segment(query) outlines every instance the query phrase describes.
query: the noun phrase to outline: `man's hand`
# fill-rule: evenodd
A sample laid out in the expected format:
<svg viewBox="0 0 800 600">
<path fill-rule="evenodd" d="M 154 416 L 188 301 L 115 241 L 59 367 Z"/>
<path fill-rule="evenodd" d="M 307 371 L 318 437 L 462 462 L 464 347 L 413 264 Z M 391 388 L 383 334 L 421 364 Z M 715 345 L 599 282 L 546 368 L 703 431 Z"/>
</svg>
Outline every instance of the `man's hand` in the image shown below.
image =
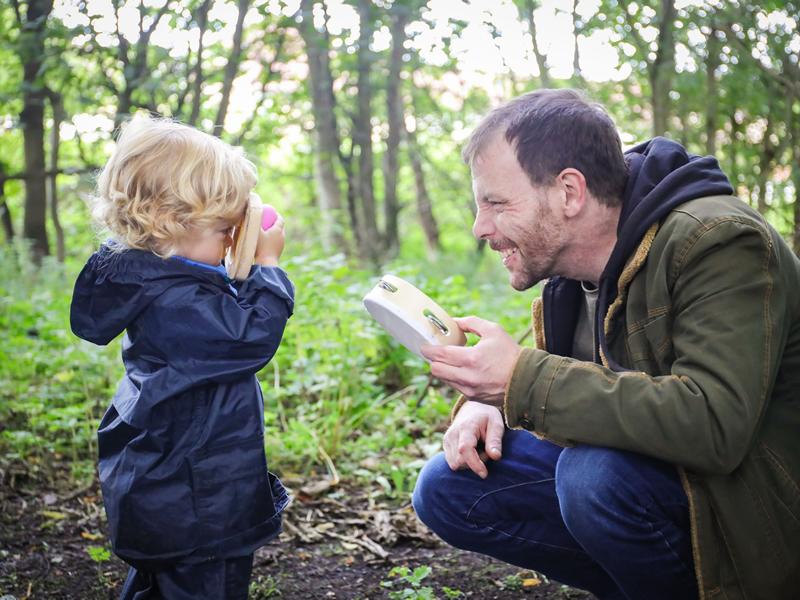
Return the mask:
<svg viewBox="0 0 800 600">
<path fill-rule="evenodd" d="M 501 457 L 504 428 L 503 417 L 498 409 L 479 403 L 467 401 L 461 407 L 451 425 L 444 435 L 443 444 L 446 460 L 452 471 L 468 468 L 482 478 L 487 478 L 488 470 L 485 464 L 486 460 L 499 460 Z M 484 450 L 479 453 L 479 445 L 482 441 Z"/>
<path fill-rule="evenodd" d="M 422 353 L 431 363 L 431 374 L 458 390 L 471 400 L 500 407 L 504 400 L 505 390 L 512 373 L 521 348 L 508 333 L 504 331 L 500 325 L 470 315 L 469 317 L 454 319 L 463 331 L 477 334 L 482 339 L 473 347 L 424 345 L 421 349 Z"/>
</svg>

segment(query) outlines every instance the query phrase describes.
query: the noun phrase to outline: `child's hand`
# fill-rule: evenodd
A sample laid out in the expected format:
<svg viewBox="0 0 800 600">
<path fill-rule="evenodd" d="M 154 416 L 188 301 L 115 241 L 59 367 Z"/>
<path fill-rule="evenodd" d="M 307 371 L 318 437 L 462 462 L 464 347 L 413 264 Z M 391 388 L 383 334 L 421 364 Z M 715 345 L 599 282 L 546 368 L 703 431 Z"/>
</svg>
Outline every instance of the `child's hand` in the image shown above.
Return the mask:
<svg viewBox="0 0 800 600">
<path fill-rule="evenodd" d="M 256 249 L 255 260 L 256 263 L 264 266 L 277 266 L 279 258 L 283 251 L 285 242 L 284 229 L 284 220 L 279 214 L 277 219 L 273 225 L 267 230 L 261 230 Z"/>
</svg>

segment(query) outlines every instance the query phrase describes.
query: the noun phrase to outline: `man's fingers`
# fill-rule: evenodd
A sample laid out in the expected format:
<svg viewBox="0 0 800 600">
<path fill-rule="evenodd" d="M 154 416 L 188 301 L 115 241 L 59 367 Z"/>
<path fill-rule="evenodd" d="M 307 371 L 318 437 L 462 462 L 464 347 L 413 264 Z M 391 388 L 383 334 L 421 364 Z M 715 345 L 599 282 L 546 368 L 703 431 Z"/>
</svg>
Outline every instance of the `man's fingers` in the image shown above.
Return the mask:
<svg viewBox="0 0 800 600">
<path fill-rule="evenodd" d="M 491 331 L 498 324 L 475 316 L 468 316 L 454 319 L 462 331 L 476 334 L 481 337 L 482 337 Z"/>
<path fill-rule="evenodd" d="M 469 372 L 460 367 L 454 366 L 441 362 L 431 362 L 431 373 L 435 377 L 455 387 L 460 390 L 462 386 L 466 383 L 465 378 L 469 373 Z"/>
<path fill-rule="evenodd" d="M 473 352 L 470 347 L 466 347 L 451 345 L 438 345 L 426 344 L 420 347 L 423 356 L 432 362 L 439 362 L 457 366 L 465 366 L 471 361 Z"/>
<path fill-rule="evenodd" d="M 474 445 L 472 448 L 464 449 L 460 451 L 460 455 L 463 461 L 469 468 L 473 472 L 483 479 L 487 478 L 488 471 L 484 463 L 481 459 Z"/>
<path fill-rule="evenodd" d="M 489 457 L 494 460 L 499 460 L 502 455 L 502 440 L 504 433 L 504 425 L 501 417 L 498 412 L 498 418 L 493 418 L 488 421 L 485 439 L 485 448 Z"/>
</svg>

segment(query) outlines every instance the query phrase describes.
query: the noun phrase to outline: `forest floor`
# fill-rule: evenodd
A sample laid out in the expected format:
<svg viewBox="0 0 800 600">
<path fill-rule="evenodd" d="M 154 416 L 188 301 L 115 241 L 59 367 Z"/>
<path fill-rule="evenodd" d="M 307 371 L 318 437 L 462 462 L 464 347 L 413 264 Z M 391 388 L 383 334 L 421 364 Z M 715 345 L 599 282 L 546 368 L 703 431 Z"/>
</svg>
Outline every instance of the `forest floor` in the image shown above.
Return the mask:
<svg viewBox="0 0 800 600">
<path fill-rule="evenodd" d="M 410 506 L 383 499 L 373 491 L 350 487 L 344 484 L 331 487 L 324 482 L 289 481 L 295 499 L 284 515 L 284 529 L 279 538 L 257 551 L 249 598 L 344 599 L 401 598 L 422 600 L 436 598 L 504 598 L 592 600 L 592 595 L 546 580 L 543 576 L 475 554 L 456 550 L 437 540 L 417 519 Z M 109 552 L 102 501 L 96 483 L 79 490 L 69 490 L 67 481 L 35 482 L 6 464 L 0 478 L 0 600 L 58 599 L 81 600 L 104 600 L 118 597 L 127 566 Z"/>
</svg>

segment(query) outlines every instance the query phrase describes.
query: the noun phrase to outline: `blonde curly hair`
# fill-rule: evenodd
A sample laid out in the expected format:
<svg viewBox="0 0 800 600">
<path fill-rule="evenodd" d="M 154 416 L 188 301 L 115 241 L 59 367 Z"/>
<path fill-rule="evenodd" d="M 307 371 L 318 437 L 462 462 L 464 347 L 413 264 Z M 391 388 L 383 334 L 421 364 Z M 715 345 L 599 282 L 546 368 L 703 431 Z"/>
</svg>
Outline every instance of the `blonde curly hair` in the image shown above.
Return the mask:
<svg viewBox="0 0 800 600">
<path fill-rule="evenodd" d="M 194 232 L 219 225 L 232 226 L 242 218 L 257 179 L 256 167 L 237 149 L 208 134 L 169 119 L 136 116 L 123 127 L 114 152 L 99 175 L 92 210 L 94 218 L 105 229 L 117 246 L 150 251 L 164 258 L 174 255 L 181 242 Z"/>
</svg>

